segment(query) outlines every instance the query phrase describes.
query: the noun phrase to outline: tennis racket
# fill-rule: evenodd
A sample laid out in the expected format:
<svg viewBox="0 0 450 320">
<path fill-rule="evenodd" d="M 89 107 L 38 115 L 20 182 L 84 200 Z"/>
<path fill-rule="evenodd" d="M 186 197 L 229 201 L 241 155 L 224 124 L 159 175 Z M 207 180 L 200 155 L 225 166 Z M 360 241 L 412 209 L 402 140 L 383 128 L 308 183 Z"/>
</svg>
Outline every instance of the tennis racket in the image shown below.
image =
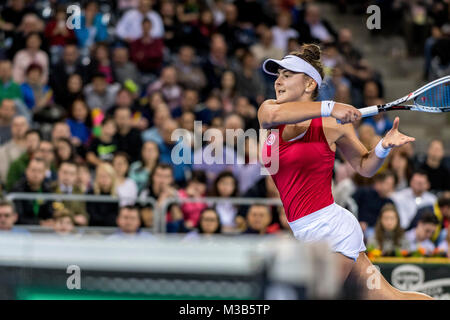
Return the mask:
<svg viewBox="0 0 450 320">
<path fill-rule="evenodd" d="M 433 81 L 427 84 L 403 97 L 391 102 L 384 104 L 371 106 L 359 109 L 358 110 L 362 113 L 362 117 L 367 117 L 375 115 L 381 112 L 401 110 L 406 110 L 426 112 L 437 113 L 450 111 L 450 76 L 446 76 Z M 413 104 L 404 104 L 406 101 L 413 99 Z"/>
</svg>

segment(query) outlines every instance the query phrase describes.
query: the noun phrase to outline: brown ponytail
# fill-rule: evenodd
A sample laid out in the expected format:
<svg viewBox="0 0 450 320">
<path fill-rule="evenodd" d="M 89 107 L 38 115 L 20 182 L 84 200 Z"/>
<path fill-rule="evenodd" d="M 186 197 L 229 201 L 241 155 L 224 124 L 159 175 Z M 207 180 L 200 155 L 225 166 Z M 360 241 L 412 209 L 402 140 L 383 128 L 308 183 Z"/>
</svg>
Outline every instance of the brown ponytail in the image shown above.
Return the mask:
<svg viewBox="0 0 450 320">
<path fill-rule="evenodd" d="M 300 47 L 300 51 L 295 51 L 288 54 L 290 55 L 294 55 L 306 61 L 312 65 L 319 73 L 323 80 L 324 75 L 323 66 L 321 60 L 321 50 L 319 46 L 315 44 L 304 44 Z M 318 95 L 318 88 L 317 86 L 312 95 L 312 99 L 316 99 Z"/>
</svg>

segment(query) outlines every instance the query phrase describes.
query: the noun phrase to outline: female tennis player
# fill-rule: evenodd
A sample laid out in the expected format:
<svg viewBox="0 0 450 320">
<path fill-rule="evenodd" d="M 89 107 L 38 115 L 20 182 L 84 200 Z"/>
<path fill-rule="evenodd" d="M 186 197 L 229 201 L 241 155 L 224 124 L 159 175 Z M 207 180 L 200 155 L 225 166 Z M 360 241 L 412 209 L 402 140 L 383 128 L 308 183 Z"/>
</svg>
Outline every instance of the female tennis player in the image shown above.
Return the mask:
<svg viewBox="0 0 450 320">
<path fill-rule="evenodd" d="M 392 128 L 378 144 L 374 150 L 368 151 L 357 137 L 352 123 L 361 118 L 361 113 L 353 106 L 329 101 L 315 102 L 323 76 L 319 46 L 312 44 L 304 44 L 299 52 L 294 52 L 279 60 L 269 59 L 264 62 L 263 69 L 266 73 L 278 76 L 275 82 L 276 100 L 267 100 L 263 102 L 258 111 L 260 126 L 265 129 L 272 129 L 265 142 L 263 148 L 263 155 L 269 155 L 272 162 L 274 154 L 278 154 L 278 171 L 270 173 L 278 189 L 291 228 L 295 237 L 303 242 L 325 241 L 329 243 L 341 266 L 341 281 L 345 280 L 351 272 L 357 277 L 366 290 L 366 299 L 432 299 L 428 296 L 420 293 L 400 291 L 390 285 L 379 272 L 381 286 L 368 289 L 367 283 L 368 277 L 373 275 L 374 268 L 365 253 L 366 248 L 363 241 L 363 233 L 357 220 L 352 213 L 336 204 L 331 193 L 332 172 L 337 148 L 356 171 L 367 178 L 373 176 L 382 165 L 391 148 L 399 147 L 416 139 L 398 132 L 400 118 L 396 117 Z M 264 163 L 269 168 L 270 163 Z"/>
</svg>

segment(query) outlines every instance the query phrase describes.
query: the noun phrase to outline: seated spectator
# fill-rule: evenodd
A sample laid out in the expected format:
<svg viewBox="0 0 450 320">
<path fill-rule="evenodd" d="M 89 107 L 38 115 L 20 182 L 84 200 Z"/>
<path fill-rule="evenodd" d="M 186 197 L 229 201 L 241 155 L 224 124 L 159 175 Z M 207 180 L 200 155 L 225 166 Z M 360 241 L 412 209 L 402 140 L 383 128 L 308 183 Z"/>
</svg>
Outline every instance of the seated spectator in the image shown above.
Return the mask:
<svg viewBox="0 0 450 320">
<path fill-rule="evenodd" d="M 405 237 L 409 243 L 410 251 L 413 252 L 420 249 L 424 249 L 426 255 L 432 254 L 435 248 L 435 246 L 431 239 L 439 222 L 438 220 L 432 211 L 423 214 L 420 219 L 418 223 L 416 228 L 412 229 L 405 234 Z"/>
<path fill-rule="evenodd" d="M 249 129 L 253 129 L 257 131 L 259 128 L 259 123 L 257 117 L 257 110 L 255 106 L 251 104 L 248 98 L 242 96 L 238 96 L 235 101 L 235 110 L 236 114 L 240 116 L 244 121 L 244 131 Z"/>
<path fill-rule="evenodd" d="M 140 216 L 144 227 L 149 229 L 153 229 L 154 225 L 154 210 L 153 206 L 149 205 L 145 205 L 140 208 Z"/>
<path fill-rule="evenodd" d="M 201 121 L 205 124 L 211 125 L 213 118 L 223 118 L 225 111 L 224 107 L 222 104 L 222 99 L 221 95 L 216 91 L 218 90 L 214 90 L 206 99 L 204 103 L 201 103 L 197 106 L 195 114 L 196 116 L 196 120 Z M 233 107 L 229 109 L 234 109 Z"/>
<path fill-rule="evenodd" d="M 221 103 L 223 107 L 224 114 L 228 114 L 235 111 L 235 101 L 238 96 L 238 89 L 236 77 L 236 73 L 231 70 L 225 70 L 222 75 L 220 89 L 214 89 L 212 93 L 221 99 Z"/>
<path fill-rule="evenodd" d="M 7 54 L 8 58 L 12 59 L 17 52 L 25 47 L 26 42 L 26 38 L 32 33 L 38 33 L 43 37 L 43 32 L 45 28 L 45 22 L 40 18 L 35 10 L 29 6 L 24 10 L 26 10 L 24 15 L 15 15 L 12 17 L 8 17 L 6 12 L 2 12 L 2 16 L 5 15 L 3 19 L 14 19 L 18 24 L 14 23 L 17 27 L 13 29 L 8 36 L 10 41 L 12 40 L 11 46 L 7 50 Z M 24 2 L 20 0 L 12 2 Z"/>
<path fill-rule="evenodd" d="M 367 241 L 367 246 L 372 247 L 381 251 L 383 256 L 396 256 L 397 252 L 403 250 L 409 250 L 409 245 L 404 236 L 404 231 L 400 226 L 400 222 L 398 212 L 393 204 L 386 204 L 381 209 L 376 224 L 374 233 L 371 236 Z"/>
<path fill-rule="evenodd" d="M 426 206 L 421 208 L 417 210 L 417 213 L 411 222 L 407 230 L 411 229 L 416 227 L 418 222 L 423 214 L 430 211 L 434 212 L 435 215 L 439 222 L 439 224 L 434 234 L 433 233 L 432 241 L 438 243 L 445 237 L 444 232 L 447 228 L 449 224 L 450 218 L 450 198 L 444 194 L 438 198 L 437 202 L 432 206 Z"/>
<path fill-rule="evenodd" d="M 266 25 L 262 25 L 262 28 L 260 28 L 260 41 L 251 46 L 250 49 L 253 54 L 255 58 L 255 62 L 258 66 L 262 65 L 263 61 L 269 57 L 277 60 L 281 60 L 284 55 L 284 51 L 274 45 L 273 36 L 272 30 L 267 27 Z"/>
<path fill-rule="evenodd" d="M 134 85 L 137 94 L 140 94 L 141 77 L 138 69 L 134 62 L 130 61 L 129 55 L 128 48 L 124 46 L 116 46 L 113 50 L 113 70 L 114 76 L 116 81 L 122 85 L 122 87 L 129 85 L 130 80 Z"/>
<path fill-rule="evenodd" d="M 181 135 L 182 143 L 186 145 L 186 146 L 190 148 L 194 148 L 194 133 L 195 119 L 195 115 L 193 112 L 187 111 L 188 112 L 183 112 L 178 120 L 179 125 L 180 129 L 184 129 L 181 133 Z"/>
<path fill-rule="evenodd" d="M 65 161 L 75 162 L 79 161 L 80 162 L 83 160 L 79 159 L 74 146 L 69 139 L 64 138 L 60 138 L 60 140 L 59 138 L 54 146 L 55 148 L 55 165 L 58 169 L 60 165 L 60 164 Z"/>
<path fill-rule="evenodd" d="M 107 117 L 102 121 L 101 134 L 100 136 L 93 139 L 90 144 L 86 156 L 87 161 L 91 166 L 96 166 L 104 161 L 112 161 L 114 153 L 118 150 L 118 145 L 116 140 L 115 135 L 117 131 L 117 127 L 114 119 Z"/>
<path fill-rule="evenodd" d="M 152 23 L 153 28 L 151 34 L 153 38 L 162 38 L 164 34 L 164 26 L 161 17 L 158 12 L 152 10 L 153 2 L 152 0 L 139 0 L 139 7 L 135 9 L 131 9 L 125 12 L 122 16 L 118 22 L 116 26 L 116 35 L 121 39 L 130 42 L 137 39 L 141 37 L 143 33 L 142 24 L 143 19 L 145 18 L 149 19 Z"/>
<path fill-rule="evenodd" d="M 45 160 L 38 158 L 33 158 L 29 162 L 25 172 L 25 178 L 19 179 L 10 192 L 37 193 L 51 193 L 51 189 L 49 185 L 45 180 L 46 165 Z M 19 215 L 19 224 L 39 224 L 43 226 L 52 224 L 51 217 L 52 219 L 53 210 L 51 201 L 34 199 L 36 200 L 15 200 L 14 202 L 17 212 Z"/>
<path fill-rule="evenodd" d="M 159 150 L 158 145 L 152 141 L 148 141 L 143 144 L 141 151 L 141 160 L 136 161 L 131 164 L 128 175 L 136 184 L 138 188 L 138 192 L 140 192 L 144 189 L 147 184 L 149 177 L 151 173 L 154 169 L 159 160 Z"/>
<path fill-rule="evenodd" d="M 20 156 L 16 160 L 12 161 L 10 165 L 7 173 L 6 184 L 6 188 L 9 192 L 11 189 L 18 180 L 21 179 L 30 159 L 33 155 L 38 149 L 41 141 L 41 136 L 38 130 L 29 129 L 25 135 L 25 143 L 26 151 Z"/>
<path fill-rule="evenodd" d="M 248 98 L 252 101 L 256 102 L 257 105 L 259 105 L 264 101 L 265 85 L 259 71 L 260 66 L 256 64 L 254 56 L 250 51 L 246 51 L 241 58 L 241 69 L 236 78 L 237 86 L 237 90 L 239 94 Z"/>
<path fill-rule="evenodd" d="M 64 121 L 60 121 L 53 124 L 51 135 L 51 141 L 55 146 L 59 140 L 62 139 L 67 139 L 71 141 L 72 141 L 72 138 L 70 129 L 69 125 L 65 122 Z"/>
<path fill-rule="evenodd" d="M 28 67 L 32 64 L 37 64 L 41 66 L 42 70 L 41 83 L 46 85 L 48 81 L 49 69 L 49 59 L 47 53 L 41 50 L 42 39 L 38 33 L 32 33 L 27 36 L 26 41 L 26 47 L 15 54 L 13 62 L 13 77 L 15 82 L 21 84 L 25 81 L 26 71 Z"/>
<path fill-rule="evenodd" d="M 58 194 L 70 194 L 79 195 L 83 194 L 82 190 L 76 185 L 77 175 L 78 166 L 73 162 L 67 161 L 63 161 L 60 165 L 58 169 L 58 179 L 52 185 L 52 192 Z M 62 205 L 71 212 L 75 224 L 81 226 L 87 226 L 89 219 L 86 209 L 86 203 L 83 201 L 63 200 Z"/>
<path fill-rule="evenodd" d="M 89 51 L 95 43 L 104 41 L 108 40 L 108 36 L 107 25 L 103 21 L 104 16 L 99 10 L 97 1 L 91 1 L 87 1 L 84 7 L 84 11 L 80 18 L 80 27 L 74 30 L 78 43 L 78 45 L 82 52 L 84 56 L 88 56 Z"/>
<path fill-rule="evenodd" d="M 400 222 L 403 229 L 409 228 L 408 227 L 419 209 L 426 206 L 433 206 L 437 199 L 434 195 L 427 191 L 430 185 L 427 177 L 426 172 L 418 170 L 413 173 L 410 182 L 410 187 L 393 193 L 391 197 L 398 211 L 400 218 Z"/>
<path fill-rule="evenodd" d="M 197 91 L 193 89 L 185 89 L 183 91 L 180 105 L 173 109 L 171 113 L 173 118 L 176 119 L 180 117 L 184 112 L 195 112 L 199 101 L 198 91 Z"/>
<path fill-rule="evenodd" d="M 155 108 L 153 121 L 154 125 L 150 128 L 142 132 L 142 141 L 152 141 L 159 145 L 163 142 L 161 134 L 164 122 L 172 118 L 168 107 L 164 104 L 160 104 Z"/>
<path fill-rule="evenodd" d="M 144 18 L 142 21 L 142 28 L 143 32 L 142 36 L 130 43 L 130 58 L 136 65 L 140 72 L 147 74 L 159 75 L 163 63 L 164 43 L 162 38 L 154 38 L 152 35 L 152 31 L 153 27 L 150 19 Z"/>
<path fill-rule="evenodd" d="M 192 171 L 192 177 L 188 181 L 185 189 L 180 189 L 178 192 L 178 196 L 180 199 L 195 198 L 202 198 L 206 196 L 206 192 L 207 188 L 206 183 L 206 174 L 202 171 Z M 185 224 L 187 228 L 192 228 L 197 227 L 199 222 L 201 213 L 208 205 L 204 202 L 184 202 L 186 203 L 181 203 L 180 207 L 183 213 L 183 217 Z"/>
<path fill-rule="evenodd" d="M 141 220 L 139 211 L 138 207 L 133 206 L 124 206 L 120 208 L 119 213 L 116 220 L 116 223 L 119 229 L 112 235 L 107 238 L 111 240 L 140 239 L 153 239 L 153 236 L 149 233 L 140 229 L 141 225 Z"/>
<path fill-rule="evenodd" d="M 429 80 L 433 80 L 444 76 L 449 74 L 450 68 L 450 57 L 449 53 L 450 43 L 450 25 L 447 17 L 447 22 L 441 28 L 441 35 L 436 41 L 433 45 L 431 49 L 431 63 L 430 67 Z"/>
<path fill-rule="evenodd" d="M 54 149 L 52 143 L 48 141 L 43 140 L 39 142 L 39 147 L 33 152 L 32 157 L 41 158 L 44 162 L 46 167 L 45 174 L 45 180 L 50 183 L 56 179 L 56 171 Z M 25 172 L 25 168 L 27 167 L 29 158 L 18 158 L 19 162 L 17 163 L 13 163 L 10 169 L 8 179 L 8 183 L 10 180 L 14 186 L 15 181 L 16 182 L 22 178 Z"/>
<path fill-rule="evenodd" d="M 61 208 L 56 209 L 53 215 L 53 228 L 55 233 L 61 236 L 65 236 L 67 235 L 74 234 L 77 232 L 75 228 L 75 222 L 74 217 L 71 211 L 63 207 Z"/>
<path fill-rule="evenodd" d="M 116 173 L 113 167 L 109 163 L 101 162 L 97 165 L 96 170 L 95 179 L 92 190 L 88 191 L 88 194 L 101 195 L 101 196 L 116 197 L 117 195 L 117 188 Z M 86 207 L 90 217 L 89 226 L 114 226 L 119 207 L 118 202 L 94 201 L 90 202 L 87 202 Z"/>
<path fill-rule="evenodd" d="M 265 175 L 256 183 L 250 188 L 247 191 L 242 197 L 249 198 L 266 198 L 279 199 L 280 197 L 278 190 L 271 176 L 269 175 Z M 238 229 L 242 231 L 246 230 L 246 216 L 249 209 L 249 205 L 240 205 L 239 208 L 238 214 L 235 219 L 236 224 Z M 276 214 L 277 207 L 273 205 L 272 210 L 272 216 L 275 217 L 277 213 Z"/>
<path fill-rule="evenodd" d="M 212 196 L 226 199 L 238 197 L 239 189 L 238 182 L 234 175 L 230 172 L 224 171 L 217 176 L 214 183 L 212 191 Z M 226 233 L 232 232 L 235 230 L 236 226 L 235 218 L 238 212 L 237 207 L 229 202 L 225 201 L 222 201 L 215 204 L 214 208 L 218 213 L 220 217 L 220 221 L 223 228 L 223 232 Z"/>
<path fill-rule="evenodd" d="M 160 78 L 156 81 L 150 84 L 147 90 L 147 94 L 150 95 L 156 91 L 161 91 L 165 100 L 167 103 L 171 111 L 180 105 L 182 93 L 182 88 L 178 85 L 177 81 L 177 77 L 176 70 L 173 66 L 167 66 L 162 69 Z"/>
<path fill-rule="evenodd" d="M 334 42 L 337 38 L 337 35 L 330 23 L 321 17 L 321 10 L 317 5 L 311 4 L 306 7 L 305 18 L 304 18 L 306 26 L 308 27 L 310 36 L 314 39 L 324 43 Z M 300 34 L 301 38 L 304 35 Z"/>
<path fill-rule="evenodd" d="M 241 157 L 241 159 L 244 159 L 244 163 L 235 165 L 233 172 L 238 179 L 239 183 L 239 193 L 244 194 L 252 187 L 257 183 L 261 176 L 261 166 L 258 160 L 258 144 L 255 138 L 245 138 L 245 148 L 244 153 Z"/>
<path fill-rule="evenodd" d="M 136 184 L 131 178 L 127 177 L 129 166 L 129 158 L 127 154 L 121 151 L 119 151 L 114 154 L 112 164 L 116 173 L 117 193 L 120 200 L 120 206 L 130 205 L 134 205 L 138 195 L 138 189 Z"/>
<path fill-rule="evenodd" d="M 277 17 L 277 25 L 272 27 L 271 31 L 273 35 L 273 44 L 276 48 L 280 50 L 285 54 L 288 48 L 288 38 L 299 38 L 299 33 L 295 29 L 291 28 L 292 21 L 291 14 L 287 11 L 281 11 Z"/>
<path fill-rule="evenodd" d="M 67 20 L 68 20 L 65 6 L 58 6 L 52 19 L 46 23 L 44 34 L 45 38 L 48 42 L 51 55 L 51 63 L 56 64 L 59 60 L 64 46 L 68 43 L 72 43 L 76 41 L 74 30 L 68 28 L 66 24 Z"/>
<path fill-rule="evenodd" d="M 34 12 L 33 7 L 27 6 L 26 2 L 22 0 L 16 1 L 10 1 L 4 5 L 3 9 L 1 13 L 1 21 L 2 19 L 1 29 L 7 33 L 8 36 L 10 32 L 13 32 L 16 28 L 20 29 L 21 23 L 26 15 Z"/>
<path fill-rule="evenodd" d="M 6 200 L 0 200 L 0 234 L 8 232 L 22 234 L 30 234 L 26 229 L 22 229 L 15 226 L 15 225 L 18 220 L 18 215 L 16 211 L 13 203 Z"/>
<path fill-rule="evenodd" d="M 107 79 L 105 74 L 101 72 L 97 72 L 92 76 L 91 83 L 85 86 L 84 91 L 85 98 L 87 104 L 91 110 L 95 109 L 99 109 L 104 112 L 106 112 L 114 105 L 117 93 L 120 89 L 120 85 L 117 83 L 112 84 L 108 84 Z"/>
<path fill-rule="evenodd" d="M 348 63 L 352 64 L 356 64 L 362 57 L 361 52 L 356 48 L 353 40 L 353 36 L 352 31 L 348 28 L 343 28 L 339 30 L 337 46 L 339 52 Z"/>
<path fill-rule="evenodd" d="M 330 74 L 324 77 L 323 85 L 320 87 L 318 100 L 332 100 L 350 104 L 352 103 L 351 92 L 352 89 L 350 81 L 344 76 L 343 62 L 335 61 L 336 65 L 330 69 Z"/>
<path fill-rule="evenodd" d="M 21 89 L 19 84 L 14 81 L 12 77 L 12 64 L 10 60 L 0 60 L 0 102 L 4 99 L 10 99 L 14 100 L 17 99 L 22 100 L 23 98 Z"/>
<path fill-rule="evenodd" d="M 172 141 L 172 133 L 178 129 L 178 123 L 175 121 L 170 119 L 165 122 L 162 127 L 161 133 L 162 139 L 162 143 L 158 145 L 160 153 L 160 157 L 159 159 L 161 163 L 166 163 L 172 166 L 174 171 L 174 177 L 176 182 L 180 185 L 184 185 L 186 181 L 186 177 L 189 175 L 191 168 L 191 164 L 186 159 L 192 159 L 192 152 L 190 148 L 181 148 L 183 141 L 180 140 L 176 141 Z M 186 152 L 187 154 L 183 154 Z"/>
<path fill-rule="evenodd" d="M 192 89 L 199 92 L 206 86 L 206 79 L 205 75 L 203 71 L 194 61 L 195 57 L 195 50 L 192 46 L 185 45 L 179 48 L 177 57 L 174 63 L 175 68 L 177 73 L 177 79 L 179 84 L 186 88 Z"/>
<path fill-rule="evenodd" d="M 262 235 L 267 234 L 267 229 L 272 222 L 272 215 L 271 211 L 268 206 L 259 204 L 254 204 L 250 206 L 250 207 L 246 217 L 247 223 L 247 229 L 243 234 L 257 234 Z"/>
<path fill-rule="evenodd" d="M 444 153 L 444 148 L 442 140 L 432 140 L 429 145 L 425 162 L 421 165 L 420 169 L 424 170 L 427 174 L 430 185 L 430 190 L 433 192 L 443 191 L 446 190 L 450 190 L 450 169 L 446 168 L 443 163 Z"/>
<path fill-rule="evenodd" d="M 225 41 L 224 36 L 221 34 L 215 33 L 217 34 L 212 35 L 210 45 L 210 51 L 202 65 L 202 69 L 205 75 L 207 80 L 207 84 L 202 93 L 205 95 L 209 94 L 214 88 L 219 88 L 221 83 L 222 76 L 225 71 L 231 69 L 231 62 L 227 56 L 228 45 L 229 41 Z"/>
<path fill-rule="evenodd" d="M 201 170 L 205 171 L 208 179 L 208 185 L 212 185 L 219 173 L 226 171 L 236 173 L 236 167 L 234 164 L 238 163 L 238 156 L 232 147 L 225 145 L 222 140 L 223 134 L 218 128 L 213 128 L 217 131 L 210 131 L 213 138 L 210 143 L 196 150 L 193 155 L 194 162 L 192 166 L 193 170 Z M 241 118 L 235 114 L 230 115 L 225 122 L 231 126 L 232 123 L 238 122 L 244 125 L 244 124 Z M 239 163 L 244 163 L 244 159 L 239 159 Z M 218 150 L 224 150 L 220 154 Z"/>
<path fill-rule="evenodd" d="M 64 49 L 61 61 L 52 68 L 50 75 L 50 81 L 49 83 L 54 92 L 55 102 L 60 105 L 65 106 L 70 105 L 67 100 L 73 100 L 74 96 L 79 94 L 78 90 L 68 90 L 73 84 L 69 85 L 69 78 L 73 78 L 73 74 L 77 74 L 80 81 L 77 81 L 80 87 L 89 80 L 88 78 L 89 70 L 87 66 L 83 64 L 80 58 L 79 59 L 80 54 L 76 44 L 67 44 Z"/>
<path fill-rule="evenodd" d="M 139 197 L 144 200 L 148 197 L 155 198 L 159 207 L 165 204 L 165 201 L 169 198 L 175 198 L 177 195 L 177 190 L 174 181 L 173 169 L 170 165 L 162 163 L 158 163 L 149 178 L 147 187 L 141 193 Z M 183 215 L 179 205 L 172 203 L 168 206 L 167 212 L 165 214 L 167 225 L 166 231 L 170 233 L 178 232 L 182 232 L 186 230 L 184 224 Z"/>
<path fill-rule="evenodd" d="M 8 142 L 0 146 L 0 182 L 3 186 L 7 181 L 7 176 L 10 165 L 16 160 L 24 153 L 26 152 L 26 134 L 29 127 L 28 123 L 25 117 L 21 116 L 15 116 L 12 121 L 11 128 L 11 140 Z"/>
<path fill-rule="evenodd" d="M 33 155 L 35 157 L 43 159 L 46 165 L 45 179 L 49 182 L 55 181 L 57 177 L 56 172 L 56 166 L 55 147 L 51 142 L 46 140 L 42 140 L 39 145 L 39 147 Z"/>
<path fill-rule="evenodd" d="M 76 182 L 76 186 L 78 187 L 82 194 L 86 194 L 92 190 L 93 190 L 93 183 L 90 170 L 88 165 L 86 164 L 80 164 L 78 166 Z"/>
<path fill-rule="evenodd" d="M 395 148 L 388 159 L 387 168 L 395 173 L 396 179 L 396 183 L 395 190 L 398 191 L 402 190 L 408 187 L 408 183 L 411 177 L 413 171 L 413 167 L 411 162 L 408 157 L 408 155 L 404 152 L 399 151 L 399 150 Z"/>
<path fill-rule="evenodd" d="M 30 110 L 34 113 L 38 113 L 40 111 L 45 107 L 49 105 L 52 100 L 53 96 L 52 91 L 49 86 L 41 82 L 42 76 L 42 67 L 37 64 L 31 64 L 26 71 L 26 79 L 24 83 L 22 83 L 21 88 L 24 101 L 28 108 Z"/>
<path fill-rule="evenodd" d="M 187 234 L 184 240 L 194 240 L 203 239 L 210 236 L 215 235 L 221 234 L 221 225 L 220 218 L 218 214 L 214 209 L 210 208 L 204 208 L 201 212 L 199 218 L 198 225 L 197 229 L 192 231 Z"/>
<path fill-rule="evenodd" d="M 141 132 L 137 129 L 132 127 L 131 111 L 129 108 L 122 107 L 115 109 L 114 117 L 117 127 L 117 132 L 114 138 L 117 143 L 117 150 L 125 152 L 129 157 L 132 162 L 136 161 L 139 159 L 142 147 Z"/>
<path fill-rule="evenodd" d="M 385 171 L 375 175 L 373 186 L 369 187 L 364 187 L 358 188 L 353 197 L 358 207 L 358 217 L 361 227 L 367 238 L 373 231 L 373 229 L 377 223 L 380 212 L 383 206 L 389 203 L 393 203 L 389 196 L 394 192 L 395 182 L 395 175 L 391 172 Z"/>
<path fill-rule="evenodd" d="M 70 108 L 68 119 L 66 121 L 70 129 L 70 131 L 74 145 L 77 147 L 83 146 L 87 144 L 91 136 L 92 121 L 89 108 L 83 99 L 75 99 Z"/>
<path fill-rule="evenodd" d="M 3 99 L 0 103 L 0 145 L 4 144 L 10 141 L 12 137 L 11 131 L 11 127 L 13 119 L 16 114 L 16 109 L 15 102 L 10 99 Z"/>
</svg>

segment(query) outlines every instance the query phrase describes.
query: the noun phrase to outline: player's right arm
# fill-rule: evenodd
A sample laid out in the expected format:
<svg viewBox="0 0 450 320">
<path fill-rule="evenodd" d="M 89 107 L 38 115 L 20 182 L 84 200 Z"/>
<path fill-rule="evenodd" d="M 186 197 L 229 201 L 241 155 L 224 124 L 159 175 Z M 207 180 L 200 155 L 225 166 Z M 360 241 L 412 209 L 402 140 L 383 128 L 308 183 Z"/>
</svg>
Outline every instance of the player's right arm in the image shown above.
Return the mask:
<svg viewBox="0 0 450 320">
<path fill-rule="evenodd" d="M 258 118 L 261 128 L 266 129 L 274 128 L 282 124 L 293 124 L 298 123 L 315 118 L 321 117 L 321 102 L 312 101 L 306 102 L 290 102 L 279 104 L 275 100 L 271 99 L 263 102 L 258 111 Z M 339 103 L 335 103 L 331 116 L 341 121 L 342 124 L 353 122 L 360 119 L 361 115 L 360 111 L 351 105 Z"/>
</svg>

